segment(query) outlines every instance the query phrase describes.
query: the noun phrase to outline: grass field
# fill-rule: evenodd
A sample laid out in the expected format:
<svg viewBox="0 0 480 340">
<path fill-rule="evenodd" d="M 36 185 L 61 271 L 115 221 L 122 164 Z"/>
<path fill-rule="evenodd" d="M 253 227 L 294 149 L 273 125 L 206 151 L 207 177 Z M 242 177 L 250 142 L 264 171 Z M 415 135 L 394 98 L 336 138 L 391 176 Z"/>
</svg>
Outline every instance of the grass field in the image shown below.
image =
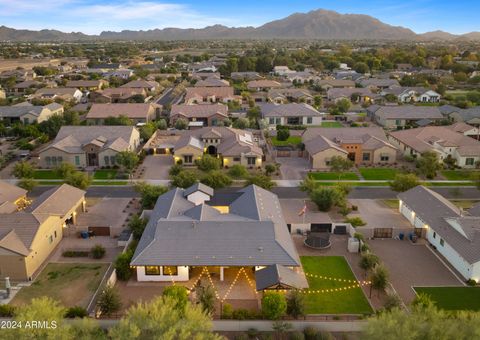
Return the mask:
<svg viewBox="0 0 480 340">
<path fill-rule="evenodd" d="M 470 180 L 474 171 L 464 170 L 444 170 L 440 173 L 448 180 Z"/>
<path fill-rule="evenodd" d="M 423 293 L 428 295 L 435 303 L 437 307 L 446 310 L 469 310 L 480 311 L 480 287 L 413 287 L 417 293 Z"/>
<path fill-rule="evenodd" d="M 104 170 L 99 170 L 95 171 L 93 178 L 96 179 L 100 180 L 111 179 L 115 179 L 117 174 L 117 170 L 110 169 L 106 169 Z"/>
<path fill-rule="evenodd" d="M 360 168 L 359 170 L 361 174 L 364 178 L 366 180 L 393 180 L 395 177 L 399 172 L 400 171 L 396 169 L 384 168 Z"/>
<path fill-rule="evenodd" d="M 306 300 L 306 310 L 307 314 L 368 314 L 373 312 L 361 288 L 357 287 L 343 291 L 308 294 Z M 356 280 L 345 258 L 340 256 L 302 256 L 301 260 L 303 268 L 306 273 L 342 279 Z M 309 284 L 309 289 L 314 290 L 331 289 L 347 287 L 352 283 L 341 282 L 317 278 L 307 277 Z"/>
<path fill-rule="evenodd" d="M 53 263 L 49 263 L 43 270 L 31 286 L 25 287 L 20 290 L 11 303 L 14 305 L 19 305 L 28 304 L 33 298 L 37 298 L 43 296 L 47 296 L 60 301 L 65 307 L 78 306 L 87 307 L 88 303 L 101 282 L 102 278 L 108 267 L 108 264 L 101 263 L 97 264 L 54 263 Z"/>
<path fill-rule="evenodd" d="M 330 128 L 340 128 L 344 126 L 341 123 L 337 122 L 322 122 L 321 127 Z"/>
<path fill-rule="evenodd" d="M 332 172 L 312 172 L 310 173 L 309 174 L 310 178 L 320 181 L 323 180 L 357 180 L 359 179 L 357 175 L 357 174 L 349 172 L 338 174 L 340 173 Z"/>
<path fill-rule="evenodd" d="M 45 180 L 57 179 L 61 179 L 54 171 L 50 170 L 35 170 L 34 175 L 34 179 Z"/>
<path fill-rule="evenodd" d="M 399 200 L 397 199 L 385 199 L 381 201 L 390 208 L 394 209 L 398 209 L 399 205 Z"/>
<path fill-rule="evenodd" d="M 286 146 L 290 145 L 294 146 L 298 145 L 302 142 L 302 138 L 299 136 L 291 136 L 285 141 L 279 141 L 276 136 L 274 137 L 272 137 L 272 144 L 275 146 Z"/>
</svg>

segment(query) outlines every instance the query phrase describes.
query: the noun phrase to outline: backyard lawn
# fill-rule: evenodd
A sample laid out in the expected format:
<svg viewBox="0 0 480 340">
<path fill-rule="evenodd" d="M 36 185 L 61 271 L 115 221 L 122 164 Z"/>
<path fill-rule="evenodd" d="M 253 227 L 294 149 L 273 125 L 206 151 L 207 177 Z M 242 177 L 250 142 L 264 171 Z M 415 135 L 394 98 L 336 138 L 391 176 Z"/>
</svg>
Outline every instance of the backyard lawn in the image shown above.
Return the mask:
<svg viewBox="0 0 480 340">
<path fill-rule="evenodd" d="M 333 122 L 322 122 L 321 127 L 330 128 L 341 128 L 342 126 L 342 124 L 341 123 L 332 121 Z"/>
<path fill-rule="evenodd" d="M 423 293 L 429 295 L 431 299 L 435 302 L 436 306 L 445 310 L 469 310 L 480 311 L 480 287 L 413 287 L 417 293 Z"/>
<path fill-rule="evenodd" d="M 473 177 L 471 177 L 474 172 L 475 171 L 463 170 L 445 170 L 440 173 L 448 180 L 469 180 Z"/>
<path fill-rule="evenodd" d="M 385 168 L 360 168 L 359 170 L 361 174 L 364 178 L 366 180 L 393 180 L 395 177 L 397 173 L 398 175 L 399 170 L 395 169 Z"/>
<path fill-rule="evenodd" d="M 57 175 L 54 171 L 50 170 L 35 170 L 34 175 L 34 179 L 45 180 L 57 179 L 61 179 L 61 177 Z"/>
<path fill-rule="evenodd" d="M 93 178 L 96 180 L 99 179 L 97 180 L 115 179 L 117 174 L 117 170 L 111 169 L 106 169 L 104 170 L 99 170 L 95 171 Z"/>
<path fill-rule="evenodd" d="M 368 314 L 373 312 L 361 288 L 357 287 L 343 291 L 307 294 L 306 299 L 306 310 L 307 314 Z M 304 256 L 300 258 L 305 273 L 340 279 L 356 280 L 345 258 L 340 256 Z M 316 290 L 342 288 L 352 285 L 352 283 L 329 280 L 317 278 L 307 277 L 310 290 Z"/>
<path fill-rule="evenodd" d="M 77 306 L 81 306 L 86 308 L 91 298 L 98 287 L 109 264 L 101 263 L 78 264 L 70 263 L 49 263 L 43 270 L 30 287 L 23 287 L 12 300 L 11 304 L 16 305 L 28 304 L 33 298 L 37 298 L 43 296 L 47 296 L 60 301 L 65 307 Z"/>
<path fill-rule="evenodd" d="M 272 137 L 272 144 L 275 146 L 286 146 L 290 145 L 294 146 L 298 145 L 302 142 L 302 138 L 299 136 L 290 136 L 287 140 L 283 141 L 279 141 L 276 136 L 274 137 Z"/>
<path fill-rule="evenodd" d="M 310 173 L 309 174 L 310 178 L 320 181 L 325 180 L 354 180 L 354 181 L 359 179 L 357 175 L 357 174 L 349 172 L 342 173 L 332 172 L 312 172 Z"/>
</svg>

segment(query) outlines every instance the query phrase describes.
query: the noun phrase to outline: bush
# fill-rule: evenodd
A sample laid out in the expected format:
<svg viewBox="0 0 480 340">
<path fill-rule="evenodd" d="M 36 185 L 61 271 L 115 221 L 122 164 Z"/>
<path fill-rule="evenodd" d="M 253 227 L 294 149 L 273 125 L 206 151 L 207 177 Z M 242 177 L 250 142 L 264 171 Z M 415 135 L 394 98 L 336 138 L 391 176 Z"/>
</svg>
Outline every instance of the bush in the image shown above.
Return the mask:
<svg viewBox="0 0 480 340">
<path fill-rule="evenodd" d="M 239 179 L 245 178 L 249 175 L 248 171 L 245 166 L 244 166 L 240 164 L 235 164 L 230 168 L 228 172 L 229 176 L 234 177 L 232 178 Z"/>
<path fill-rule="evenodd" d="M 29 192 L 33 190 L 38 184 L 38 182 L 31 178 L 21 178 L 17 184 L 18 186 L 19 187 L 28 191 Z"/>
<path fill-rule="evenodd" d="M 115 261 L 115 266 L 117 277 L 119 280 L 123 281 L 127 281 L 131 278 L 132 274 L 132 270 L 130 267 L 130 263 L 133 256 L 133 252 L 132 250 L 128 250 L 124 253 L 119 254 Z"/>
<path fill-rule="evenodd" d="M 175 128 L 178 130 L 185 130 L 188 126 L 188 121 L 186 119 L 180 118 L 175 122 Z"/>
<path fill-rule="evenodd" d="M 468 279 L 466 282 L 468 286 L 475 286 L 477 285 L 477 281 L 473 279 Z"/>
<path fill-rule="evenodd" d="M 360 217 L 350 217 L 345 220 L 345 223 L 349 223 L 354 227 L 365 226 L 366 224 L 365 220 L 364 222 Z"/>
<path fill-rule="evenodd" d="M 282 129 L 277 131 L 277 136 L 276 136 L 278 141 L 285 141 L 290 137 L 290 133 L 288 129 Z"/>
<path fill-rule="evenodd" d="M 231 304 L 225 303 L 223 306 L 222 311 L 222 315 L 220 316 L 224 319 L 232 319 L 233 317 L 233 308 Z"/>
<path fill-rule="evenodd" d="M 92 257 L 95 259 L 100 259 L 104 257 L 106 252 L 105 248 L 101 245 L 97 244 L 91 248 Z"/>
<path fill-rule="evenodd" d="M 216 170 L 210 172 L 203 177 L 200 181 L 202 183 L 214 189 L 216 189 L 223 188 L 232 184 L 232 181 L 229 176 L 220 171 Z"/>
<path fill-rule="evenodd" d="M 195 162 L 197 166 L 200 170 L 205 171 L 219 170 L 221 166 L 221 161 L 220 159 L 210 155 L 206 154 L 199 158 L 201 159 L 195 161 Z"/>
<path fill-rule="evenodd" d="M 174 164 L 169 170 L 169 175 L 171 176 L 175 176 L 179 174 L 183 169 L 183 167 L 179 164 Z"/>
<path fill-rule="evenodd" d="M 272 181 L 270 177 L 262 174 L 257 174 L 259 175 L 253 175 L 248 177 L 246 185 L 256 185 L 260 187 L 268 190 L 272 188 L 276 184 Z"/>
<path fill-rule="evenodd" d="M 254 312 L 247 309 L 240 308 L 233 311 L 232 315 L 232 319 L 239 320 L 257 319 L 257 313 Z"/>
<path fill-rule="evenodd" d="M 265 171 L 267 176 L 269 176 L 274 173 L 277 169 L 277 167 L 273 164 L 267 164 L 265 167 Z"/>
<path fill-rule="evenodd" d="M 87 251 L 64 251 L 62 254 L 63 257 L 72 257 L 70 258 L 77 257 L 87 257 L 89 256 L 89 252 Z"/>
<path fill-rule="evenodd" d="M 99 297 L 98 306 L 101 313 L 107 316 L 109 316 L 119 311 L 121 307 L 121 301 L 120 296 L 117 290 L 111 285 L 107 285 Z"/>
<path fill-rule="evenodd" d="M 273 320 L 277 320 L 281 318 L 286 313 L 287 309 L 287 303 L 284 295 L 280 293 L 276 292 L 269 292 L 265 293 L 262 299 L 262 314 L 268 319 Z"/>
<path fill-rule="evenodd" d="M 401 303 L 402 303 L 400 298 L 397 294 L 393 293 L 388 293 L 384 305 L 384 309 L 388 311 L 392 310 L 393 308 L 397 308 L 401 307 Z"/>
<path fill-rule="evenodd" d="M 299 331 L 295 331 L 290 333 L 288 339 L 291 340 L 304 340 L 305 338 L 305 334 Z"/>
<path fill-rule="evenodd" d="M 164 289 L 164 290 L 162 294 L 164 297 L 170 297 L 176 301 L 176 307 L 181 310 L 184 310 L 187 304 L 188 300 L 188 293 L 186 287 L 182 286 L 169 286 Z"/>
<path fill-rule="evenodd" d="M 141 218 L 138 214 L 134 214 L 136 215 L 133 215 L 131 220 L 128 222 L 128 226 L 131 231 L 132 231 L 133 237 L 134 239 L 139 240 L 141 237 L 146 226 L 148 222 L 147 219 Z"/>
<path fill-rule="evenodd" d="M 15 307 L 7 304 L 0 304 L 0 317 L 13 317 L 15 313 Z"/>
<path fill-rule="evenodd" d="M 83 318 L 88 316 L 88 313 L 86 309 L 80 306 L 75 306 L 67 309 L 64 316 L 66 318 Z"/>
<path fill-rule="evenodd" d="M 305 316 L 305 295 L 301 294 L 298 290 L 292 290 L 287 296 L 287 314 L 291 316 L 295 319 L 297 319 L 301 316 Z"/>
<path fill-rule="evenodd" d="M 191 186 L 197 182 L 197 177 L 195 173 L 191 171 L 183 170 L 185 171 L 181 171 L 178 175 L 172 177 L 171 185 L 175 187 L 183 188 L 187 188 Z"/>
</svg>

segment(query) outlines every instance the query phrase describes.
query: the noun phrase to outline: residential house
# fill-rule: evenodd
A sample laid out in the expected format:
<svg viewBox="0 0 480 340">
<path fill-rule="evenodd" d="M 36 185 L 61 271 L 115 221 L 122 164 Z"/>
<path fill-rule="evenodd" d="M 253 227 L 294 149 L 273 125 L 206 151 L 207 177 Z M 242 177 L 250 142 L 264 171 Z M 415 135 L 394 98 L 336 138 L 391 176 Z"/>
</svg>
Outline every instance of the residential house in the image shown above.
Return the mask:
<svg viewBox="0 0 480 340">
<path fill-rule="evenodd" d="M 43 168 L 54 168 L 63 162 L 69 163 L 78 168 L 95 167 L 106 167 L 116 165 L 116 156 L 119 152 L 126 151 L 136 151 L 140 144 L 140 136 L 139 132 L 135 127 L 129 126 L 62 126 L 59 131 L 54 141 L 39 152 L 39 158 L 38 163 Z"/>
<path fill-rule="evenodd" d="M 355 82 L 351 80 L 337 79 L 325 79 L 323 80 L 319 80 L 319 81 L 315 83 L 320 86 L 322 89 L 326 91 L 335 88 L 355 88 Z"/>
<path fill-rule="evenodd" d="M 121 86 L 121 88 L 129 88 L 142 89 L 148 92 L 156 92 L 161 90 L 161 87 L 159 83 L 155 81 L 139 80 L 133 80 Z"/>
<path fill-rule="evenodd" d="M 295 73 L 297 71 L 293 70 L 290 70 L 288 66 L 275 66 L 273 69 L 272 73 L 275 75 L 280 76 L 286 76 L 291 73 Z"/>
<path fill-rule="evenodd" d="M 273 89 L 269 91 L 267 96 L 268 100 L 274 103 L 281 104 L 285 104 L 290 102 L 305 103 L 312 105 L 314 104 L 314 99 L 309 90 L 305 89 L 297 88 L 288 88 L 284 89 Z"/>
<path fill-rule="evenodd" d="M 26 195 L 27 195 L 27 191 L 17 186 L 8 183 L 4 181 L 0 180 L 0 214 L 12 213 L 19 210 L 24 208 L 28 203 Z"/>
<path fill-rule="evenodd" d="M 221 79 L 221 74 L 218 72 L 195 72 L 191 74 L 191 78 L 194 80 L 200 81 L 201 80 L 205 80 L 211 78 Z"/>
<path fill-rule="evenodd" d="M 81 90 L 82 91 L 95 91 L 103 89 L 103 88 L 108 86 L 110 84 L 105 80 L 71 80 L 66 83 L 65 87 L 70 88 L 77 88 Z"/>
<path fill-rule="evenodd" d="M 259 105 L 263 117 L 266 121 L 269 127 L 270 128 L 275 129 L 277 125 L 321 125 L 324 113 L 321 113 L 310 105 L 303 103 L 275 104 L 273 103 L 268 103 L 264 104 Z"/>
<path fill-rule="evenodd" d="M 256 92 L 263 91 L 267 91 L 271 89 L 277 88 L 281 88 L 282 84 L 276 81 L 272 80 L 264 79 L 260 79 L 262 80 L 253 80 L 248 82 L 247 85 L 248 90 L 253 91 L 258 91 Z"/>
<path fill-rule="evenodd" d="M 441 95 L 434 91 L 426 88 L 420 87 L 390 87 L 390 88 L 382 90 L 381 95 L 385 96 L 389 94 L 392 94 L 396 96 L 398 101 L 404 103 L 437 103 L 441 100 Z"/>
<path fill-rule="evenodd" d="M 39 87 L 40 87 L 41 83 L 35 80 L 28 80 L 21 82 L 14 85 L 12 89 L 14 95 L 19 95 L 30 94 L 34 92 Z"/>
<path fill-rule="evenodd" d="M 234 95 L 234 91 L 233 87 L 190 87 L 186 88 L 186 92 L 184 100 L 186 104 L 214 103 L 221 102 L 226 103 L 231 102 L 235 100 L 241 100 L 241 97 Z"/>
<path fill-rule="evenodd" d="M 444 105 L 439 108 L 443 115 L 447 118 L 455 122 L 462 122 L 466 123 L 470 125 L 480 127 L 480 106 L 473 107 L 466 109 L 462 109 L 454 106 L 448 105 Z"/>
<path fill-rule="evenodd" d="M 472 279 L 479 283 L 480 279 L 480 216 L 474 212 L 464 211 L 442 196 L 434 191 L 423 186 L 418 186 L 398 195 L 399 201 L 399 211 L 414 227 L 420 229 L 425 235 L 425 237 L 435 251 L 442 255 L 443 258 L 460 273 L 465 280 Z"/>
<path fill-rule="evenodd" d="M 474 139 L 466 136 L 462 133 L 455 131 L 455 127 L 445 126 L 430 126 L 426 127 L 410 129 L 392 132 L 389 135 L 389 139 L 393 144 L 398 146 L 403 153 L 414 156 L 418 156 L 425 152 L 430 151 L 436 152 L 439 156 L 439 160 L 444 160 L 448 157 L 453 158 L 456 162 L 456 166 L 467 168 L 474 168 L 480 160 L 480 141 Z"/>
<path fill-rule="evenodd" d="M 367 79 L 360 79 L 356 82 L 360 85 L 365 88 L 368 88 L 375 91 L 376 90 L 382 90 L 397 86 L 397 87 L 400 86 L 399 82 L 395 79 L 373 78 L 369 78 Z"/>
<path fill-rule="evenodd" d="M 13 70 L 8 70 L 0 72 L 0 79 L 5 80 L 3 79 L 15 78 L 16 81 L 21 82 L 28 80 L 32 80 L 36 78 L 36 73 L 33 71 L 28 71 L 24 69 L 17 69 Z"/>
<path fill-rule="evenodd" d="M 197 81 L 194 86 L 197 87 L 229 87 L 230 85 L 230 83 L 228 81 L 214 77 L 209 77 L 209 78 L 202 80 Z"/>
<path fill-rule="evenodd" d="M 93 103 L 86 117 L 87 122 L 91 124 L 100 125 L 104 124 L 105 119 L 113 117 L 117 118 L 121 116 L 128 117 L 134 124 L 142 123 L 146 123 L 156 119 L 161 113 L 161 105 L 150 103 Z"/>
<path fill-rule="evenodd" d="M 153 281 L 176 282 L 186 281 L 206 271 L 215 275 L 220 282 L 242 270 L 249 277 L 261 275 L 259 290 L 268 288 L 265 270 L 271 266 L 279 266 L 287 281 L 294 284 L 295 289 L 308 288 L 308 283 L 301 269 L 300 259 L 288 231 L 277 195 L 254 185 L 239 190 L 228 197 L 215 195 L 214 190 L 201 184 L 185 189 L 175 188 L 159 197 L 153 210 L 149 214 L 149 221 L 131 261 L 131 266 L 135 268 L 137 273 L 137 281 Z"/>
<path fill-rule="evenodd" d="M 147 92 L 142 88 L 109 88 L 99 91 L 91 92 L 89 96 L 91 101 L 97 103 L 126 103 L 134 100 L 137 96 L 147 97 Z"/>
<path fill-rule="evenodd" d="M 40 123 L 48 119 L 54 115 L 62 115 L 64 111 L 63 106 L 57 103 L 53 103 L 43 106 L 35 106 L 26 102 L 11 106 L 0 106 L 0 121 L 6 121 L 12 123 L 19 121 L 25 124 L 30 124 L 35 122 Z"/>
<path fill-rule="evenodd" d="M 65 101 L 69 101 L 80 102 L 83 95 L 81 91 L 76 88 L 62 88 L 59 87 L 55 88 L 42 88 L 37 90 L 33 96 L 34 98 L 47 99 L 55 100 L 56 99 L 60 99 Z"/>
<path fill-rule="evenodd" d="M 373 121 L 387 129 L 401 129 L 408 127 L 415 126 L 416 122 L 427 119 L 431 121 L 431 122 L 442 121 L 444 118 L 438 107 L 405 105 L 397 106 L 383 106 L 373 105 L 367 108 L 367 113 Z"/>
<path fill-rule="evenodd" d="M 307 71 L 300 71 L 302 72 L 298 72 L 290 73 L 284 77 L 290 82 L 298 84 L 304 84 L 316 82 L 322 80 L 317 76 Z"/>
<path fill-rule="evenodd" d="M 6 98 L 6 94 L 5 89 L 4 91 L 1 87 L 0 89 L 0 99 L 4 99 Z"/>
<path fill-rule="evenodd" d="M 247 81 L 254 80 L 259 80 L 264 78 L 257 72 L 232 72 L 230 76 L 231 79 L 234 80 L 240 81 L 241 80 Z"/>
<path fill-rule="evenodd" d="M 198 63 L 191 65 L 189 65 L 189 70 L 196 73 L 216 73 L 218 69 L 217 68 L 213 63 L 208 62 L 204 62 L 202 63 Z"/>
<path fill-rule="evenodd" d="M 360 127 L 356 128 L 308 128 L 302 135 L 302 140 L 305 146 L 305 156 L 308 160 L 312 169 L 324 169 L 329 167 L 332 156 L 338 156 L 349 159 L 357 165 L 390 164 L 396 162 L 396 158 L 397 148 L 388 141 L 382 128 L 376 127 Z"/>
<path fill-rule="evenodd" d="M 16 281 L 31 281 L 34 275 L 57 246 L 62 238 L 64 228 L 69 224 L 75 224 L 77 212 L 85 211 L 85 191 L 64 184 L 45 192 L 35 199 L 32 204 L 22 211 L 4 214 L 0 214 L 0 278 L 8 277 Z"/>
<path fill-rule="evenodd" d="M 343 99 L 347 99 L 355 103 L 373 103 L 381 97 L 374 93 L 368 88 L 332 88 L 327 91 L 327 99 L 331 102 L 336 103 Z"/>
<path fill-rule="evenodd" d="M 480 128 L 461 122 L 457 122 L 450 126 L 450 127 L 453 131 L 457 132 L 474 139 L 480 140 Z"/>
<path fill-rule="evenodd" d="M 105 78 L 111 78 L 111 77 L 115 78 L 124 79 L 125 80 L 131 78 L 134 74 L 133 70 L 129 69 L 119 69 L 117 70 L 116 70 L 101 72 Z"/>
<path fill-rule="evenodd" d="M 172 105 L 170 116 L 170 124 L 174 125 L 176 121 L 180 118 L 186 119 L 190 122 L 202 123 L 201 127 L 206 126 L 215 126 L 226 118 L 228 118 L 228 106 L 218 103 L 215 104 L 200 104 L 192 105 L 182 104 Z"/>
<path fill-rule="evenodd" d="M 185 165 L 194 165 L 196 159 L 200 159 L 204 153 L 221 158 L 224 167 L 228 167 L 237 164 L 239 164 L 250 167 L 260 167 L 262 163 L 263 152 L 256 141 L 251 132 L 227 127 L 205 127 L 199 129 L 189 130 L 185 132 L 175 144 L 174 149 L 174 157 L 175 163 L 180 162 Z"/>
</svg>

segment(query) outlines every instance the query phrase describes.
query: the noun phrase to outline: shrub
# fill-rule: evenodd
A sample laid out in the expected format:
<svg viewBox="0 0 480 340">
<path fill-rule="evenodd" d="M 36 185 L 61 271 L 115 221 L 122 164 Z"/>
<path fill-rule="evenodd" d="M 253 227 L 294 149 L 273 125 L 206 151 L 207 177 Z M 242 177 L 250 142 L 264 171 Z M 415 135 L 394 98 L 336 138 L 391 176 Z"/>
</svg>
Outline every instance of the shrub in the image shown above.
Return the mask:
<svg viewBox="0 0 480 340">
<path fill-rule="evenodd" d="M 175 176 L 179 174 L 183 169 L 183 167 L 179 164 L 174 164 L 169 170 L 169 175 L 171 176 Z"/>
<path fill-rule="evenodd" d="M 177 175 L 172 177 L 171 185 L 175 187 L 186 188 L 190 187 L 191 186 L 197 182 L 197 177 L 195 173 L 191 171 L 186 171 L 186 170 L 181 172 Z"/>
<path fill-rule="evenodd" d="M 83 318 L 88 316 L 88 313 L 86 309 L 80 306 L 74 306 L 67 309 L 64 316 L 66 318 Z"/>
<path fill-rule="evenodd" d="M 63 257 L 87 257 L 89 256 L 89 252 L 85 251 L 64 251 L 62 254 Z"/>
<path fill-rule="evenodd" d="M 232 319 L 238 320 L 242 320 L 255 319 L 257 316 L 258 315 L 254 312 L 247 309 L 240 308 L 233 311 L 232 315 Z"/>
<path fill-rule="evenodd" d="M 299 331 L 293 331 L 295 332 L 291 332 L 288 339 L 291 340 L 304 340 L 305 338 L 305 334 Z"/>
<path fill-rule="evenodd" d="M 117 278 L 122 281 L 128 281 L 132 275 L 132 270 L 130 267 L 130 263 L 133 256 L 133 252 L 132 250 L 128 250 L 124 253 L 119 254 L 115 261 L 115 268 L 116 270 Z"/>
<path fill-rule="evenodd" d="M 176 302 L 176 307 L 181 310 L 184 310 L 187 304 L 188 300 L 188 294 L 187 289 L 183 286 L 169 286 L 164 289 L 164 290 L 162 294 L 164 296 L 173 298 Z"/>
<path fill-rule="evenodd" d="M 244 166 L 240 164 L 235 164 L 229 169 L 228 174 L 232 177 L 238 179 L 244 178 L 248 176 L 248 171 L 245 166 Z"/>
<path fill-rule="evenodd" d="M 209 172 L 199 181 L 214 189 L 217 189 L 225 187 L 231 185 L 232 181 L 229 176 L 220 171 L 217 170 Z"/>
<path fill-rule="evenodd" d="M 175 122 L 175 128 L 178 130 L 185 130 L 188 126 L 188 121 L 186 119 L 180 118 Z"/>
<path fill-rule="evenodd" d="M 291 316 L 296 319 L 301 316 L 305 316 L 305 299 L 303 294 L 296 290 L 292 290 L 287 296 L 287 314 Z"/>
<path fill-rule="evenodd" d="M 95 259 L 100 259 L 104 257 L 106 252 L 105 248 L 101 245 L 97 244 L 91 248 L 92 257 Z"/>
<path fill-rule="evenodd" d="M 269 292 L 265 293 L 262 299 L 262 314 L 268 319 L 273 320 L 277 320 L 281 318 L 285 314 L 287 310 L 287 303 L 284 295 L 280 293 L 276 292 Z"/>
<path fill-rule="evenodd" d="M 366 224 L 365 220 L 364 222 L 360 217 L 350 217 L 345 220 L 345 223 L 349 223 L 354 227 L 365 226 Z"/>
<path fill-rule="evenodd" d="M 477 281 L 473 279 L 468 279 L 466 282 L 468 286 L 475 286 L 477 285 Z"/>
<path fill-rule="evenodd" d="M 265 167 L 265 171 L 267 176 L 269 176 L 277 170 L 277 167 L 273 164 L 267 164 Z"/>
<path fill-rule="evenodd" d="M 388 311 L 392 310 L 394 308 L 399 308 L 401 305 L 401 300 L 398 294 L 392 293 L 388 293 L 384 305 L 384 309 Z"/>
<path fill-rule="evenodd" d="M 272 181 L 270 177 L 262 174 L 258 174 L 258 175 L 249 176 L 246 185 L 252 185 L 252 184 L 268 190 L 272 188 L 276 184 Z"/>
<path fill-rule="evenodd" d="M 120 310 L 121 306 L 121 301 L 120 296 L 117 290 L 111 285 L 107 285 L 99 297 L 98 306 L 101 313 L 107 316 L 109 316 L 116 312 Z"/>
<path fill-rule="evenodd" d="M 0 304 L 0 317 L 13 317 L 15 313 L 15 307 L 7 304 Z"/>
<path fill-rule="evenodd" d="M 128 228 L 132 231 L 133 237 L 134 239 L 138 240 L 140 239 L 147 224 L 147 219 L 142 218 L 137 214 L 136 213 L 128 223 Z"/>
<path fill-rule="evenodd" d="M 195 161 L 196 164 L 199 169 L 203 171 L 209 171 L 216 170 L 220 169 L 221 165 L 221 161 L 220 159 L 210 155 L 206 154 L 199 158 L 201 159 Z"/>
<path fill-rule="evenodd" d="M 222 312 L 222 318 L 225 319 L 232 319 L 233 317 L 233 308 L 231 304 L 226 303 L 223 305 Z"/>
<path fill-rule="evenodd" d="M 288 129 L 282 129 L 278 131 L 277 132 L 277 136 L 276 136 L 278 141 L 285 141 L 290 137 L 290 133 Z"/>
</svg>

